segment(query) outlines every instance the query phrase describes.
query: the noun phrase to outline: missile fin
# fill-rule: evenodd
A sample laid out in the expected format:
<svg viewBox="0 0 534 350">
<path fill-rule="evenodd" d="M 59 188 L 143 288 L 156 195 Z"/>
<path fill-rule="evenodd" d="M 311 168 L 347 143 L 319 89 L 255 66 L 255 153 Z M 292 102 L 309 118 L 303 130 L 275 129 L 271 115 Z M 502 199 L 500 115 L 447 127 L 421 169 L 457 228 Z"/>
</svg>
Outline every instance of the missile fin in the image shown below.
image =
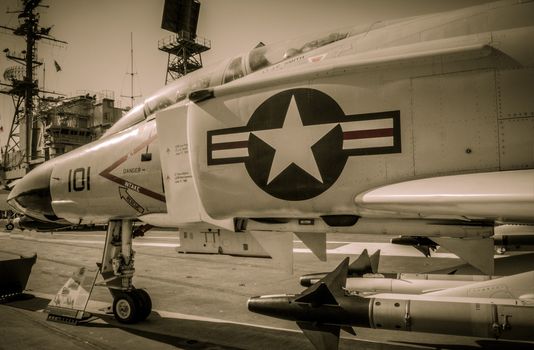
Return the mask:
<svg viewBox="0 0 534 350">
<path fill-rule="evenodd" d="M 353 277 L 361 276 L 364 274 L 369 272 L 371 263 L 367 249 L 364 249 L 357 259 L 350 264 L 348 269 L 348 273 Z"/>
<path fill-rule="evenodd" d="M 489 238 L 453 238 L 433 237 L 432 239 L 439 245 L 462 259 L 485 274 L 490 275 L 494 275 L 494 251 L 493 240 Z"/>
<path fill-rule="evenodd" d="M 349 258 L 347 257 L 338 265 L 336 269 L 329 273 L 315 284 L 303 291 L 295 301 L 297 302 L 317 304 L 329 304 L 336 305 L 338 304 L 335 297 L 344 295 L 344 288 L 346 284 L 346 280 L 348 271 L 348 266 Z"/>
<path fill-rule="evenodd" d="M 349 276 L 357 277 L 362 276 L 367 273 L 378 273 L 378 267 L 380 256 L 380 250 L 378 250 L 370 256 L 369 255 L 367 249 L 364 249 L 358 258 L 354 262 L 350 264 L 348 271 L 349 271 Z"/>
<path fill-rule="evenodd" d="M 264 250 L 272 257 L 274 264 L 278 267 L 291 274 L 293 273 L 293 232 L 276 232 L 254 231 L 250 231 L 251 235 L 255 238 Z"/>
<path fill-rule="evenodd" d="M 429 246 L 421 245 L 414 245 L 413 247 L 419 251 L 426 257 L 430 257 L 431 255 L 431 249 Z"/>
<path fill-rule="evenodd" d="M 329 288 L 335 296 L 339 295 L 343 295 L 343 290 L 346 284 L 346 280 L 348 272 L 348 266 L 349 258 L 347 257 L 337 266 L 335 270 L 331 272 L 321 279 L 319 282 L 324 282 Z"/>
<path fill-rule="evenodd" d="M 338 326 L 317 324 L 318 323 L 304 322 L 297 322 L 297 324 L 300 328 L 304 334 L 317 350 L 334 350 L 338 349 L 340 332 L 340 327 Z"/>
<path fill-rule="evenodd" d="M 326 232 L 295 232 L 295 234 L 312 252 L 320 261 L 327 261 L 326 244 Z"/>
<path fill-rule="evenodd" d="M 370 262 L 371 272 L 374 274 L 378 273 L 378 267 L 380 259 L 380 249 L 374 252 L 370 257 Z"/>
<path fill-rule="evenodd" d="M 311 287 L 310 286 L 310 291 L 304 293 L 299 297 L 294 300 L 295 302 L 300 303 L 306 303 L 311 304 L 316 306 L 325 304 L 330 305 L 338 305 L 336 299 L 324 282 L 319 282 Z"/>
</svg>

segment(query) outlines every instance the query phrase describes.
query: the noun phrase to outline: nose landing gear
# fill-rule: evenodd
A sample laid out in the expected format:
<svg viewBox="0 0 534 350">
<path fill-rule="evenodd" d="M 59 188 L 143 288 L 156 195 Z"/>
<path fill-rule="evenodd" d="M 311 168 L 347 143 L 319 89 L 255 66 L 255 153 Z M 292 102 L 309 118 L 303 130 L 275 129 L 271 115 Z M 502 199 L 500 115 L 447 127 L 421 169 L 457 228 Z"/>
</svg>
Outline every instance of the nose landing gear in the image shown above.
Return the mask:
<svg viewBox="0 0 534 350">
<path fill-rule="evenodd" d="M 132 224 L 131 220 L 114 220 L 109 222 L 102 261 L 99 265 L 100 272 L 104 280 L 104 285 L 108 288 L 114 299 L 112 308 L 114 316 L 119 322 L 130 324 L 145 320 L 151 312 L 152 308 L 152 302 L 148 293 L 142 289 L 137 289 L 133 286 L 132 281 L 135 270 L 134 265 L 134 257 L 135 253 L 132 248 Z"/>
</svg>

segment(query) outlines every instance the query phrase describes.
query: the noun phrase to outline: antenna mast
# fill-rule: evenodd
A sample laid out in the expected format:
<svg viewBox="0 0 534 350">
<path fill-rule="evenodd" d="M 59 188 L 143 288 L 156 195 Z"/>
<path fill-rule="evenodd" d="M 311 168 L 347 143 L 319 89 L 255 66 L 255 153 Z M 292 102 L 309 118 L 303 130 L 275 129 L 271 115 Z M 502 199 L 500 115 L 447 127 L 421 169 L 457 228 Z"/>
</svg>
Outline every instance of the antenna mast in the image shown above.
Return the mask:
<svg viewBox="0 0 534 350">
<path fill-rule="evenodd" d="M 134 72 L 134 61 L 133 38 L 133 32 L 130 33 L 131 52 L 130 63 L 131 63 L 130 72 L 127 72 L 128 75 L 130 75 L 130 79 L 131 93 L 129 96 L 125 95 L 121 95 L 121 97 L 129 97 L 131 101 L 130 109 L 131 108 L 133 108 L 135 99 L 136 97 L 140 97 L 143 95 L 134 95 L 134 77 L 137 73 L 138 72 Z"/>
<path fill-rule="evenodd" d="M 4 73 L 4 77 L 11 84 L 0 83 L 0 85 L 8 88 L 0 92 L 12 96 L 15 111 L 7 143 L 2 153 L 4 169 L 6 170 L 6 179 L 8 170 L 20 173 L 13 177 L 19 177 L 31 169 L 37 151 L 37 142 L 33 138 L 33 132 L 36 125 L 36 121 L 34 109 L 39 90 L 35 72 L 36 68 L 42 65 L 37 56 L 37 42 L 43 39 L 51 42 L 67 44 L 66 42 L 56 39 L 49 34 L 52 27 L 39 27 L 39 14 L 36 10 L 37 7 L 49 7 L 41 4 L 41 0 L 21 0 L 23 6 L 21 10 L 7 12 L 11 13 L 17 13 L 21 22 L 19 26 L 15 28 L 0 25 L 0 28 L 7 29 L 15 35 L 24 37 L 26 44 L 26 50 L 19 53 L 4 49 L 7 58 L 22 66 L 8 67 Z M 20 157 L 15 153 L 20 151 Z"/>
</svg>

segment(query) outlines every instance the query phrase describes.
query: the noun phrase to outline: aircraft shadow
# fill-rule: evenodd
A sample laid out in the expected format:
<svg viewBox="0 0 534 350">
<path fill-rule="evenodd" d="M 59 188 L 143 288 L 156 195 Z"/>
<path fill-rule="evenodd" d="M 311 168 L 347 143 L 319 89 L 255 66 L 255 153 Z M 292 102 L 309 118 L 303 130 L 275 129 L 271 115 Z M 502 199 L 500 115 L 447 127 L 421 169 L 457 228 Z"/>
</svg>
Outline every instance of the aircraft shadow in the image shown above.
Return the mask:
<svg viewBox="0 0 534 350">
<path fill-rule="evenodd" d="M 127 325 L 117 322 L 112 315 L 97 315 L 106 323 L 85 323 L 80 325 L 85 327 L 100 328 L 117 328 L 138 336 L 187 350 L 202 349 L 216 349 L 227 350 L 270 348 L 275 344 L 277 348 L 298 349 L 306 349 L 310 346 L 304 336 L 298 333 L 278 330 L 272 330 L 250 326 L 204 321 L 190 320 L 161 317 L 157 312 L 152 312 L 147 320 L 139 324 Z"/>
<path fill-rule="evenodd" d="M 86 323 L 85 327 L 115 327 L 139 336 L 188 350 L 201 349 L 222 349 L 226 350 L 235 349 L 305 349 L 314 350 L 313 346 L 302 333 L 287 330 L 256 327 L 247 325 L 204 321 L 179 319 L 161 317 L 157 312 L 153 312 L 144 323 L 133 325 L 125 325 L 118 322 L 110 315 L 99 315 L 99 317 L 107 323 Z M 340 350 L 356 349 L 361 350 L 411 350 L 421 347 L 405 344 L 385 343 L 354 339 L 345 339 L 341 338 L 339 345 Z"/>
<path fill-rule="evenodd" d="M 302 333 L 282 330 L 257 327 L 247 325 L 163 317 L 153 311 L 146 321 L 138 324 L 129 325 L 121 324 L 111 315 L 95 315 L 87 322 L 78 323 L 78 327 L 101 328 L 117 328 L 132 334 L 161 343 L 167 344 L 181 349 L 192 350 L 198 349 L 225 350 L 273 348 L 288 349 L 314 349 Z M 399 341 L 394 340 L 379 342 L 341 338 L 339 349 L 377 350 L 406 350 L 418 348 L 424 348 L 458 350 L 497 350 L 501 349 L 534 350 L 534 344 L 510 341 L 485 339 L 476 341 L 479 346 Z M 1 304 L 30 311 L 37 311 L 45 308 L 51 300 L 37 297 L 30 294 L 23 294 L 14 299 L 6 300 Z M 105 323 L 96 323 L 90 321 L 99 318 Z"/>
<path fill-rule="evenodd" d="M 7 305 L 13 307 L 30 311 L 36 311 L 41 310 L 46 308 L 50 301 L 51 300 L 43 298 L 35 297 L 34 295 L 26 293 L 22 293 L 22 294 L 9 298 L 2 302 L 3 305 Z"/>
</svg>

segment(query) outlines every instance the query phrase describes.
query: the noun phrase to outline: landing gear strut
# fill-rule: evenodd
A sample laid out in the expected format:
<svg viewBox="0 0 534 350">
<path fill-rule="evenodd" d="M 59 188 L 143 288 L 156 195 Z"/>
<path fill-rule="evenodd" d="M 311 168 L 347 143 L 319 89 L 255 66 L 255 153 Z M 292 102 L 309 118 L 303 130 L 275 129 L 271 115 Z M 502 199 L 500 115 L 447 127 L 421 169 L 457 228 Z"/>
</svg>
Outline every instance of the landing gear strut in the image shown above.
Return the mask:
<svg viewBox="0 0 534 350">
<path fill-rule="evenodd" d="M 133 286 L 132 281 L 135 270 L 134 265 L 134 261 L 135 253 L 132 248 L 132 220 L 114 220 L 109 222 L 104 250 L 101 264 L 99 264 L 100 273 L 104 279 L 105 286 L 109 289 L 114 299 L 112 308 L 115 318 L 122 323 L 134 323 L 145 320 L 151 312 L 152 308 L 152 303 L 149 295 L 144 289 L 137 289 Z"/>
</svg>

